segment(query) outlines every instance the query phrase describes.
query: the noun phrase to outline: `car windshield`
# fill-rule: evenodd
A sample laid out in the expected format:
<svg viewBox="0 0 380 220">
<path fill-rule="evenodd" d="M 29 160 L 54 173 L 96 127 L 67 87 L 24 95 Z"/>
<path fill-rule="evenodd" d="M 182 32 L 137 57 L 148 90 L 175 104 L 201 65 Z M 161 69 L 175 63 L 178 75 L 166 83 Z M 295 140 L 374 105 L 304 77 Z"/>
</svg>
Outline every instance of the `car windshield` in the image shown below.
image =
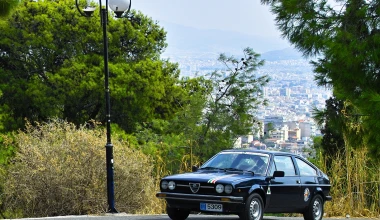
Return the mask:
<svg viewBox="0 0 380 220">
<path fill-rule="evenodd" d="M 269 158 L 269 156 L 265 154 L 246 152 L 223 152 L 216 155 L 200 167 L 200 169 L 204 169 L 235 170 L 252 171 L 256 174 L 264 174 L 267 169 Z"/>
</svg>

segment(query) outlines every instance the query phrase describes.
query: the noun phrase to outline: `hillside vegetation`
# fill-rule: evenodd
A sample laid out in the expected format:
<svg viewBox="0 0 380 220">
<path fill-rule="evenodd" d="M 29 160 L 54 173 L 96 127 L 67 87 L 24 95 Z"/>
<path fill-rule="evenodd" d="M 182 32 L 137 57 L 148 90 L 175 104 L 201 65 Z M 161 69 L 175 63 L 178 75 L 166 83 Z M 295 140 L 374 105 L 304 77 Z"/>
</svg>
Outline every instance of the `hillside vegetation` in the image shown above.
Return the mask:
<svg viewBox="0 0 380 220">
<path fill-rule="evenodd" d="M 2 189 L 1 200 L 1 214 L 3 218 L 39 217 L 44 216 L 97 214 L 104 213 L 107 207 L 106 194 L 106 183 L 104 137 L 105 130 L 94 122 L 78 127 L 71 123 L 57 119 L 34 126 L 28 124 L 25 131 L 21 131 L 14 135 L 14 139 L 5 138 L 3 144 L 16 146 L 18 150 L 6 170 L 2 169 L 1 182 Z M 133 140 L 129 141 L 118 136 L 114 142 L 115 150 L 114 156 L 115 164 L 115 198 L 118 211 L 127 213 L 158 214 L 164 213 L 165 208 L 164 202 L 155 198 L 160 178 L 173 172 L 173 167 L 169 158 L 156 153 L 149 155 L 137 150 Z M 326 204 L 326 216 L 344 216 L 348 214 L 354 217 L 376 217 L 380 215 L 379 198 L 379 183 L 380 173 L 378 167 L 371 164 L 367 150 L 355 151 L 351 149 L 350 153 L 334 159 L 330 167 L 326 167 L 327 160 L 322 155 L 313 161 L 329 175 L 332 185 L 331 195 L 334 199 Z M 185 172 L 190 170 L 189 164 L 200 162 L 198 158 L 188 153 L 184 153 L 178 163 L 177 172 Z"/>
<path fill-rule="evenodd" d="M 17 151 L 5 173 L 1 177 L 2 194 L 0 198 L 3 218 L 39 217 L 45 216 L 68 215 L 99 214 L 106 212 L 107 206 L 104 135 L 105 131 L 95 123 L 87 124 L 77 128 L 74 124 L 59 120 L 53 120 L 47 123 L 42 123 L 35 126 L 28 124 L 25 131 L 21 131 L 14 136 L 14 141 L 6 143 L 16 145 Z M 162 212 L 160 202 L 155 198 L 156 186 L 155 180 L 152 175 L 153 165 L 149 156 L 132 148 L 129 142 L 121 140 L 116 140 L 114 157 L 115 163 L 115 198 L 118 210 L 122 212 L 135 213 L 154 213 Z M 92 126 L 91 130 L 85 127 Z"/>
</svg>

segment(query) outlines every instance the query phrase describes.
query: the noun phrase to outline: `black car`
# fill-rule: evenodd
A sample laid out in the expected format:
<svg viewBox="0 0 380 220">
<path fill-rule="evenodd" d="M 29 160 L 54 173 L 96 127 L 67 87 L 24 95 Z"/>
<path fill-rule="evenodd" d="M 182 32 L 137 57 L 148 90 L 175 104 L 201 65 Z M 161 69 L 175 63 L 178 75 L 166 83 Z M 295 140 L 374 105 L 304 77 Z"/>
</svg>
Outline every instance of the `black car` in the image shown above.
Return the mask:
<svg viewBox="0 0 380 220">
<path fill-rule="evenodd" d="M 156 193 L 157 198 L 165 199 L 167 204 L 166 210 L 170 218 L 174 220 L 185 220 L 192 211 L 206 213 L 229 214 L 236 214 L 243 220 L 262 220 L 264 213 L 302 213 L 305 220 L 321 220 L 324 213 L 324 202 L 332 199 L 329 193 L 331 185 L 328 176 L 310 162 L 301 156 L 289 153 L 246 149 L 233 149 L 222 151 L 214 156 L 199 168 L 194 167 L 193 172 L 173 175 L 162 178 L 160 185 L 161 192 Z"/>
</svg>

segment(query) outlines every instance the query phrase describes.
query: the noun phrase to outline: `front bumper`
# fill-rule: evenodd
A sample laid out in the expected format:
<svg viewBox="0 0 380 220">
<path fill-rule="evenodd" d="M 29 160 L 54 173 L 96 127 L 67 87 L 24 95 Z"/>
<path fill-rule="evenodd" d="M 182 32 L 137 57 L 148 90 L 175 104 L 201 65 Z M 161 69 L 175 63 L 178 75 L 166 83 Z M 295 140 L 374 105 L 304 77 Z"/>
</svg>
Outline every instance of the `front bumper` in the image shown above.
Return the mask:
<svg viewBox="0 0 380 220">
<path fill-rule="evenodd" d="M 243 197 L 227 196 L 219 196 L 207 195 L 189 194 L 177 193 L 163 192 L 159 192 L 155 194 L 157 198 L 169 200 L 184 200 L 188 201 L 207 202 L 230 203 L 235 203 L 242 204 L 244 200 Z"/>
<path fill-rule="evenodd" d="M 200 203 L 206 203 L 223 204 L 223 209 L 222 213 L 239 213 L 244 207 L 244 201 L 243 197 L 227 196 L 202 195 L 194 194 L 172 193 L 168 192 L 160 192 L 156 193 L 156 198 L 165 199 L 169 207 L 182 209 L 186 209 L 194 211 L 200 211 Z"/>
</svg>

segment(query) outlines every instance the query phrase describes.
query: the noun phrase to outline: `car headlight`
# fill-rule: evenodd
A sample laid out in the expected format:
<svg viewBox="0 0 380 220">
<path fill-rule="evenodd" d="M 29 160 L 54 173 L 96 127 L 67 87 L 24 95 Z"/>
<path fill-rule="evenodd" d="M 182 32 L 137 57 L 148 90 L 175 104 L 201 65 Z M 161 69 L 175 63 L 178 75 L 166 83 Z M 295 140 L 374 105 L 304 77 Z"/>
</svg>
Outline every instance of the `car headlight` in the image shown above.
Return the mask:
<svg viewBox="0 0 380 220">
<path fill-rule="evenodd" d="M 222 184 L 218 184 L 217 186 L 216 184 L 216 192 L 218 193 L 222 193 L 224 190 L 224 186 Z"/>
<path fill-rule="evenodd" d="M 226 185 L 224 188 L 224 192 L 228 194 L 230 194 L 231 193 L 233 189 L 232 185 Z"/>
<path fill-rule="evenodd" d="M 171 181 L 168 183 L 168 187 L 170 190 L 174 190 L 175 188 L 175 182 L 173 181 Z"/>
<path fill-rule="evenodd" d="M 168 188 L 168 182 L 166 181 L 162 181 L 161 184 L 161 188 L 165 190 L 166 189 Z"/>
</svg>

